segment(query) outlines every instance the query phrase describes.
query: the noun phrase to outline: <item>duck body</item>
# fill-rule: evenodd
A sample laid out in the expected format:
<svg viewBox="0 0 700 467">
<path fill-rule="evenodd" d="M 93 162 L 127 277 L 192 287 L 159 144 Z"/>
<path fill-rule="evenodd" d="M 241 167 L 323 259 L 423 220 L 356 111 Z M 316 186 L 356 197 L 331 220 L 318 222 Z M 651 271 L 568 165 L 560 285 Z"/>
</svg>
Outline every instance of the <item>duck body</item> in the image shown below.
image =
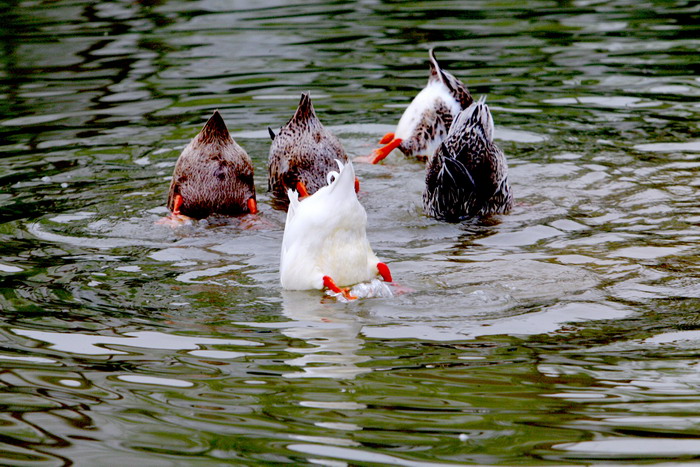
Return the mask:
<svg viewBox="0 0 700 467">
<path fill-rule="evenodd" d="M 219 112 L 215 111 L 198 135 L 184 148 L 175 165 L 168 198 L 168 207 L 174 216 L 184 216 L 196 219 L 202 219 L 214 214 L 234 216 L 257 212 L 252 162 L 245 150 L 233 140 Z"/>
<path fill-rule="evenodd" d="M 324 127 L 317 116 L 308 93 L 302 93 L 299 105 L 293 117 L 282 127 L 277 135 L 270 131 L 273 141 L 270 149 L 268 187 L 276 199 L 278 206 L 286 208 L 288 202 L 287 189 L 294 189 L 302 196 L 311 195 L 326 185 L 326 175 L 337 168 L 335 161 L 347 162 L 347 155 L 339 139 Z"/>
<path fill-rule="evenodd" d="M 468 218 L 482 217 L 509 212 L 512 207 L 513 199 L 507 177 L 507 164 L 504 154 L 493 141 L 494 128 L 492 116 L 483 98 L 460 113 L 452 125 L 446 137 L 426 166 L 426 179 L 423 197 L 423 203 L 426 214 L 445 221 L 458 222 Z"/>
<path fill-rule="evenodd" d="M 446 136 L 454 119 L 461 111 L 469 106 L 474 101 L 468 89 L 460 80 L 441 68 L 435 56 L 432 48 L 429 52 L 431 73 L 427 84 L 415 97 L 403 113 L 394 133 L 389 133 L 379 142 L 386 145 L 374 151 L 370 161 L 375 164 L 386 157 L 393 149 L 397 148 L 407 156 L 423 160 L 432 156 Z"/>
<path fill-rule="evenodd" d="M 454 99 L 445 85 L 440 81 L 435 80 L 428 83 L 413 100 L 402 116 L 395 131 L 394 137 L 402 141 L 398 147 L 405 155 L 423 159 L 433 154 L 440 144 L 445 138 L 455 116 L 462 110 L 458 102 Z"/>
<path fill-rule="evenodd" d="M 338 172 L 333 171 L 328 174 L 327 185 L 301 201 L 298 193 L 290 189 L 288 193 L 290 201 L 282 244 L 280 273 L 282 287 L 289 290 L 307 290 L 328 288 L 337 292 L 342 290 L 338 286 L 347 286 L 369 281 L 380 274 L 385 280 L 392 281 L 387 267 L 378 260 L 370 245 L 366 235 L 367 216 L 355 193 L 355 174 L 351 163 L 343 164 L 337 160 Z"/>
</svg>

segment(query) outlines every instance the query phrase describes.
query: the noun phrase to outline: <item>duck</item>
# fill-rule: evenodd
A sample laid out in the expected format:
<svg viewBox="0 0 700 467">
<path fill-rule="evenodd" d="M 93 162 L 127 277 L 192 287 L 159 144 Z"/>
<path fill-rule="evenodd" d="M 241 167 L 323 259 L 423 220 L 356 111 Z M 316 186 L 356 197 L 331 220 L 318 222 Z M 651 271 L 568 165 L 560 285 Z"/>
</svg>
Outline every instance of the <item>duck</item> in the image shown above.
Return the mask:
<svg viewBox="0 0 700 467">
<path fill-rule="evenodd" d="M 396 147 L 408 157 L 415 157 L 420 160 L 425 160 L 433 154 L 445 137 L 454 119 L 460 112 L 472 104 L 473 99 L 467 87 L 461 81 L 441 67 L 435 56 L 433 47 L 429 50 L 430 70 L 430 76 L 427 84 L 414 98 L 402 115 L 396 128 L 395 132 L 386 134 L 380 141 L 384 146 L 373 151 L 371 156 L 359 160 L 375 164 L 387 157 Z"/>
<path fill-rule="evenodd" d="M 336 159 L 338 170 L 327 173 L 327 183 L 313 194 L 300 200 L 298 191 L 288 189 L 289 204 L 282 242 L 280 270 L 281 286 L 287 290 L 320 290 L 327 289 L 350 300 L 355 299 L 350 293 L 349 286 L 370 281 L 378 277 L 387 282 L 392 282 L 391 272 L 386 264 L 380 261 L 373 251 L 366 236 L 367 214 L 357 197 L 355 189 L 355 172 L 351 162 L 344 163 Z"/>
<path fill-rule="evenodd" d="M 492 115 L 483 97 L 460 113 L 453 123 L 445 139 L 427 163 L 423 203 L 425 213 L 437 219 L 452 222 L 458 222 L 470 218 L 480 218 L 498 214 L 505 214 L 512 208 L 513 198 L 508 180 L 508 165 L 504 154 L 494 142 L 494 125 Z"/>
<path fill-rule="evenodd" d="M 302 198 L 313 194 L 325 185 L 327 174 L 336 168 L 335 159 L 344 163 L 348 161 L 347 155 L 339 139 L 324 127 L 318 118 L 308 92 L 303 92 L 299 104 L 292 118 L 275 134 L 273 130 L 268 128 L 272 142 L 269 154 L 269 166 L 268 189 L 272 193 L 276 207 L 286 209 L 288 202 L 287 191 L 293 188 Z"/>
<path fill-rule="evenodd" d="M 253 175 L 254 171 L 251 160 L 247 153 L 231 136 L 221 114 L 216 110 L 201 130 L 183 150 L 176 162 L 169 191 L 167 206 L 172 214 L 162 222 L 175 224 L 194 219 L 203 219 L 215 214 L 231 216 L 258 213 Z"/>
</svg>

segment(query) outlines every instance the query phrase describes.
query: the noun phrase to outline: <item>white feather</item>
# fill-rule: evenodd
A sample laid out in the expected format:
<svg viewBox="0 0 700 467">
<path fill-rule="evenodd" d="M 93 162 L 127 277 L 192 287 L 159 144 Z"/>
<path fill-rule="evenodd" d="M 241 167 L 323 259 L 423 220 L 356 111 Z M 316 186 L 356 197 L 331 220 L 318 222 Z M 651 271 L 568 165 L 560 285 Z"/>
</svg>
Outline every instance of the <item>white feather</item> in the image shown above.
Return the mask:
<svg viewBox="0 0 700 467">
<path fill-rule="evenodd" d="M 431 80 L 416 96 L 405 110 L 397 126 L 395 133 L 395 138 L 409 139 L 416 129 L 423 115 L 427 110 L 431 110 L 437 108 L 441 102 L 448 107 L 453 115 L 457 115 L 461 110 L 460 104 L 453 96 L 448 88 L 442 81 L 436 80 Z"/>
<path fill-rule="evenodd" d="M 329 184 L 310 196 L 299 202 L 295 192 L 290 193 L 290 208 L 287 217 L 282 245 L 280 273 L 282 287 L 291 290 L 323 289 L 323 276 L 330 276 L 338 286 L 346 286 L 370 280 L 376 276 L 378 259 L 372 250 L 366 236 L 366 212 L 358 200 L 354 189 L 355 181 L 354 169 L 351 163 L 343 164 L 337 160 L 340 172 L 329 174 L 328 179 L 334 178 Z"/>
</svg>

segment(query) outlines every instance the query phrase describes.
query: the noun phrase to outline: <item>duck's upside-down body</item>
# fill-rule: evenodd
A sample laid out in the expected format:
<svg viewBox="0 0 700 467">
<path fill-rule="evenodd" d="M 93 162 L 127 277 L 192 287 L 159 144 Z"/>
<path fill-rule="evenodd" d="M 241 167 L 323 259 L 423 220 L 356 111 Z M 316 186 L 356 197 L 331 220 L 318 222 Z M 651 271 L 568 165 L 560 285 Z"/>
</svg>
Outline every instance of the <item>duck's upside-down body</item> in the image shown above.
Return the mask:
<svg viewBox="0 0 700 467">
<path fill-rule="evenodd" d="M 202 129 L 183 150 L 176 163 L 174 170 L 168 198 L 168 206 L 172 215 L 158 222 L 165 224 L 177 225 L 192 219 L 203 219 L 212 215 L 236 216 L 257 213 L 257 207 L 253 176 L 253 165 L 247 153 L 231 136 L 221 115 L 216 110 Z"/>
<path fill-rule="evenodd" d="M 389 268 L 379 260 L 372 250 L 366 236 L 366 212 L 358 200 L 354 189 L 355 178 L 351 163 L 339 164 L 341 172 L 331 172 L 328 176 L 329 184 L 301 201 L 298 193 L 290 190 L 289 195 L 290 202 L 283 240 L 281 262 L 281 281 L 283 288 L 291 290 L 328 289 L 352 299 L 348 287 L 380 276 L 387 281 L 392 280 Z"/>
<path fill-rule="evenodd" d="M 388 156 L 393 150 L 397 148 L 407 156 L 422 159 L 430 158 L 446 136 L 452 122 L 459 112 L 469 106 L 473 101 L 468 89 L 461 81 L 439 66 L 432 49 L 429 51 L 430 63 L 430 76 L 427 84 L 413 99 L 402 115 L 397 125 L 395 132 L 386 134 L 378 143 L 384 146 L 373 151 L 370 156 L 357 158 L 356 160 L 376 164 Z"/>
</svg>

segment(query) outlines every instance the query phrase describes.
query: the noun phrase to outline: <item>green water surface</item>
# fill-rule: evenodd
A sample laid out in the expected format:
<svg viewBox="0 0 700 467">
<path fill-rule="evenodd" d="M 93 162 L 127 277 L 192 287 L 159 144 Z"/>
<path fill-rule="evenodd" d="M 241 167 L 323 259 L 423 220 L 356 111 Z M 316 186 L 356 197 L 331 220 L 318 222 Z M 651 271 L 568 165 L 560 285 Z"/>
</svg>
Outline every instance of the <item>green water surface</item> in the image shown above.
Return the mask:
<svg viewBox="0 0 700 467">
<path fill-rule="evenodd" d="M 700 461 L 700 157 L 700 5 L 690 1 L 328 1 L 144 0 L 137 1 L 7 0 L 0 9 L 0 464 L 15 465 L 391 465 L 539 465 L 693 463 Z M 268 126 L 277 129 L 291 117 L 302 91 L 310 91 L 319 117 L 341 140 L 351 158 L 369 153 L 428 79 L 427 50 L 433 46 L 443 65 L 466 83 L 474 96 L 486 95 L 496 124 L 496 140 L 507 156 L 516 206 L 512 213 L 483 224 L 445 224 L 422 215 L 423 165 L 395 153 L 377 166 L 356 163 L 372 246 L 408 294 L 340 303 L 319 293 L 281 291 L 278 273 L 284 213 L 272 209 L 266 189 Z M 262 223 L 252 230 L 245 222 L 213 220 L 174 230 L 153 223 L 164 215 L 170 176 L 178 154 L 216 108 L 220 110 L 234 137 L 253 158 Z"/>
</svg>

